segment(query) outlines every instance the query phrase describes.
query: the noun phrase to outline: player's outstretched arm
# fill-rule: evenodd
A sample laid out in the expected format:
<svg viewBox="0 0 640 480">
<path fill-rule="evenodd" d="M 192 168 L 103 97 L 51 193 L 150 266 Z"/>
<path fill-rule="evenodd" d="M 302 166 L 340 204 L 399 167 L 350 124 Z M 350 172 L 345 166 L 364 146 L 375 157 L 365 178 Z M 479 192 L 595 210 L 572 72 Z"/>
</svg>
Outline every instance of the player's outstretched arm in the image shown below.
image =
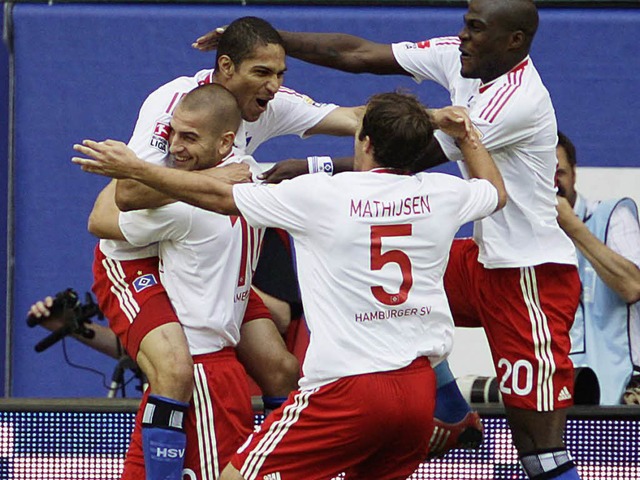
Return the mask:
<svg viewBox="0 0 640 480">
<path fill-rule="evenodd" d="M 127 211 L 143 209 L 156 208 L 175 202 L 176 199 L 134 180 L 128 179 L 121 179 L 116 181 L 116 204 L 121 211 Z M 224 182 L 232 184 L 246 182 L 249 178 L 245 169 L 239 164 L 233 163 L 226 166 L 214 168 L 210 170 L 209 175 L 219 179 Z"/>
<path fill-rule="evenodd" d="M 305 159 L 288 159 L 278 162 L 268 170 L 262 173 L 259 178 L 266 183 L 279 183 L 284 180 L 291 179 L 309 173 L 309 161 Z M 353 171 L 353 157 L 341 157 L 332 159 L 334 174 L 347 171 Z"/>
<path fill-rule="evenodd" d="M 71 161 L 80 165 L 84 171 L 114 178 L 131 178 L 162 192 L 176 199 L 204 209 L 224 214 L 239 214 L 232 195 L 232 185 L 210 176 L 210 171 L 200 173 L 183 171 L 152 165 L 138 158 L 132 150 L 128 148 L 126 144 L 113 140 L 98 142 L 91 140 L 86 140 L 81 144 L 74 145 L 74 150 L 90 158 L 73 157 Z M 244 165 L 248 177 L 249 167 Z"/>
<path fill-rule="evenodd" d="M 310 63 L 353 73 L 394 74 L 410 75 L 397 63 L 390 44 L 383 44 L 372 42 L 362 38 L 346 34 L 330 33 L 291 32 L 279 30 L 284 42 L 285 48 L 288 55 Z"/>
</svg>

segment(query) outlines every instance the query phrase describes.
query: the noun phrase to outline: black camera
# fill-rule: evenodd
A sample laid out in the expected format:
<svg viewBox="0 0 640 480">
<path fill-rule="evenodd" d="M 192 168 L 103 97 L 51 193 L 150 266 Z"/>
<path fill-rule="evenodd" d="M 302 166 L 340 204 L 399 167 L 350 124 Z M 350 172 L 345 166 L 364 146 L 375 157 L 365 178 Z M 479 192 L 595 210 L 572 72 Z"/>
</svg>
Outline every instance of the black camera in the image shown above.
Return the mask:
<svg viewBox="0 0 640 480">
<path fill-rule="evenodd" d="M 86 324 L 91 323 L 91 318 L 97 315 L 99 319 L 103 319 L 104 317 L 98 306 L 93 299 L 90 293 L 86 293 L 84 304 L 80 302 L 78 295 L 73 289 L 69 288 L 56 294 L 50 309 L 50 316 L 62 314 L 65 322 L 64 326 L 54 331 L 47 337 L 34 346 L 36 352 L 41 352 L 54 344 L 69 334 L 77 334 L 89 339 L 93 338 L 96 333 L 92 330 L 87 328 Z M 28 327 L 33 327 L 44 321 L 48 317 L 37 317 L 30 314 L 26 320 Z"/>
</svg>

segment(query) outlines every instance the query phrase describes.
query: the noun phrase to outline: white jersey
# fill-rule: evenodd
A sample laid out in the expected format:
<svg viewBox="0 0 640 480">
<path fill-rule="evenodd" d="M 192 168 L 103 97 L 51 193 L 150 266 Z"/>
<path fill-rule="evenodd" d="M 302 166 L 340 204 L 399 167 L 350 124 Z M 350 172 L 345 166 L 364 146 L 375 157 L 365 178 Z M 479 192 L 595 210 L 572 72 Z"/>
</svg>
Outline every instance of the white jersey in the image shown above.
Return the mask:
<svg viewBox="0 0 640 480">
<path fill-rule="evenodd" d="M 236 347 L 240 337 L 240 330 L 250 292 L 252 276 L 257 262 L 263 231 L 249 227 L 242 218 L 224 216 L 179 202 L 158 208 L 120 213 L 119 222 L 121 231 L 131 245 L 141 246 L 158 241 L 161 281 L 176 312 L 187 338 L 190 352 L 194 355 L 218 351 L 226 347 Z M 251 157 L 244 157 L 243 161 L 257 166 Z M 236 156 L 220 165 L 240 161 Z"/>
<path fill-rule="evenodd" d="M 157 165 L 165 165 L 168 154 L 169 144 L 170 122 L 178 102 L 190 91 L 200 85 L 213 83 L 214 70 L 201 70 L 193 77 L 179 77 L 157 89 L 148 96 L 140 110 L 138 120 L 128 145 L 139 158 Z M 338 106 L 337 105 L 316 103 L 310 98 L 282 86 L 258 120 L 254 122 L 242 122 L 236 137 L 236 150 L 238 154 L 252 154 L 258 146 L 271 138 L 291 134 L 302 136 Z M 127 260 L 157 256 L 157 245 L 149 245 L 142 247 L 135 247 L 122 241 L 100 240 L 100 248 L 105 255 L 116 260 Z"/>
<path fill-rule="evenodd" d="M 460 225 L 491 213 L 497 205 L 497 190 L 486 180 L 466 181 L 451 175 L 424 173 L 408 176 L 393 174 L 382 171 L 342 173 L 336 176 L 304 176 L 275 185 L 234 185 L 233 192 L 235 202 L 249 224 L 255 227 L 274 227 L 286 229 L 294 239 L 301 294 L 310 333 L 310 343 L 304 362 L 300 388 L 313 388 L 346 376 L 399 369 L 408 365 L 418 356 L 428 356 L 434 365 L 448 355 L 452 345 L 453 323 L 443 285 L 443 277 L 452 240 Z"/>
<path fill-rule="evenodd" d="M 457 37 L 442 37 L 418 43 L 399 43 L 393 45 L 393 53 L 399 64 L 419 82 L 425 79 L 436 81 L 449 91 L 452 104 L 466 107 L 475 126 L 480 131 L 483 143 L 491 154 L 503 177 L 508 197 L 506 207 L 474 225 L 474 237 L 479 247 L 479 261 L 488 268 L 535 266 L 544 263 L 577 264 L 574 247 L 556 222 L 556 190 L 554 183 L 556 164 L 557 125 L 551 99 L 530 58 L 526 58 L 509 72 L 484 85 L 479 79 L 469 79 L 461 77 L 460 42 Z M 468 177 L 460 152 L 452 138 L 438 131 L 436 135 L 448 159 L 457 160 L 464 177 Z"/>
</svg>

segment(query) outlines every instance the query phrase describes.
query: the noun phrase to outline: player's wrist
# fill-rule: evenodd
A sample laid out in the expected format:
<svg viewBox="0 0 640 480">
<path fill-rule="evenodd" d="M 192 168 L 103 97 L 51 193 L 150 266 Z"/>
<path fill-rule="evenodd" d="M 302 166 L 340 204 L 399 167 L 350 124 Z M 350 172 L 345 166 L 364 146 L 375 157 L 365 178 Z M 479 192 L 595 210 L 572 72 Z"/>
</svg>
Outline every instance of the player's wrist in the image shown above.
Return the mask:
<svg viewBox="0 0 640 480">
<path fill-rule="evenodd" d="M 329 175 L 333 175 L 334 169 L 333 159 L 329 156 L 307 156 L 308 168 L 310 174 L 323 172 Z"/>
</svg>

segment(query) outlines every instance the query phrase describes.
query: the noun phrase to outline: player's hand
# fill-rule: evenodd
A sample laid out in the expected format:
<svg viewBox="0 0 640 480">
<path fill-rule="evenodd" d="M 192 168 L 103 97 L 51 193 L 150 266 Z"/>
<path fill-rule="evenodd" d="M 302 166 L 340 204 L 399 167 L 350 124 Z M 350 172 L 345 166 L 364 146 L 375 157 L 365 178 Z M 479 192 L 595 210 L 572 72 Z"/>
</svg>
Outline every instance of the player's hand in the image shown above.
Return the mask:
<svg viewBox="0 0 640 480">
<path fill-rule="evenodd" d="M 201 36 L 193 43 L 192 42 L 192 47 L 199 50 L 203 52 L 211 51 L 217 49 L 220 38 L 224 32 L 227 26 L 219 27 Z"/>
<path fill-rule="evenodd" d="M 429 110 L 429 116 L 434 126 L 458 141 L 465 141 L 470 142 L 474 147 L 478 146 L 480 134 L 474 126 L 469 116 L 466 108 L 458 106 L 450 106 L 439 109 L 433 109 Z"/>
<path fill-rule="evenodd" d="M 248 183 L 252 181 L 252 174 L 248 165 L 244 163 L 233 163 L 226 166 L 208 169 L 202 172 L 207 175 L 229 184 Z"/>
<path fill-rule="evenodd" d="M 289 160 L 284 160 L 277 163 L 270 169 L 259 176 L 259 179 L 263 180 L 266 183 L 278 183 L 284 180 L 293 178 L 305 174 L 309 173 L 307 160 L 293 159 L 287 159 Z"/>
<path fill-rule="evenodd" d="M 132 170 L 137 166 L 144 164 L 127 145 L 122 142 L 109 139 L 101 142 L 97 142 L 93 140 L 85 140 L 80 144 L 75 144 L 73 148 L 78 152 L 91 158 L 73 157 L 72 162 L 80 165 L 83 171 L 102 175 L 117 179 L 126 178 L 131 178 Z"/>
</svg>

